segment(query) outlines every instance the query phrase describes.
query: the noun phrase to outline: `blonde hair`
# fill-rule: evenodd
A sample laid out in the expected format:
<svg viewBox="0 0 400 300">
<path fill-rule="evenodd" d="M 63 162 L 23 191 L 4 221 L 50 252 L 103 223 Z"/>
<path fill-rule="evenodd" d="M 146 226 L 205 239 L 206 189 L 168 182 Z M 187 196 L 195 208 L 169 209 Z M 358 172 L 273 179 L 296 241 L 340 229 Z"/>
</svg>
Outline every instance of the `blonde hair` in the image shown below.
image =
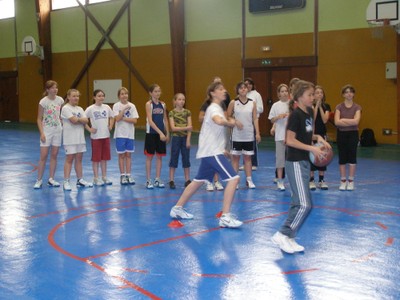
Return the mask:
<svg viewBox="0 0 400 300">
<path fill-rule="evenodd" d="M 123 90 L 124 91 L 129 94 L 129 93 L 128 89 L 124 87 L 120 87 L 118 90 L 117 94 L 118 98 Z"/>
<path fill-rule="evenodd" d="M 80 92 L 76 89 L 69 89 L 67 92 L 67 97 L 66 95 L 65 103 L 69 103 L 69 98 L 68 98 L 71 94 L 75 92 L 78 93 L 79 97 L 80 96 Z"/>
</svg>

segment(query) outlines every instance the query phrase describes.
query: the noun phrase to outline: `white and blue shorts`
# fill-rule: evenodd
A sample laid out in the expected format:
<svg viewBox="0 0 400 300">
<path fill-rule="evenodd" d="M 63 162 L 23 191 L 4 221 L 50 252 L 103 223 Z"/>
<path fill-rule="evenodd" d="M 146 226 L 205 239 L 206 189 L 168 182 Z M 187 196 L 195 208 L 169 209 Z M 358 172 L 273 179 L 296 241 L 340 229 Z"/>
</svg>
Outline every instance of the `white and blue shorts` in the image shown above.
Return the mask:
<svg viewBox="0 0 400 300">
<path fill-rule="evenodd" d="M 238 177 L 237 172 L 233 169 L 232 165 L 229 161 L 223 154 L 201 158 L 200 166 L 197 174 L 193 180 L 196 181 L 207 181 L 212 182 L 214 177 L 215 173 L 218 173 L 222 181 L 229 181 Z"/>
</svg>

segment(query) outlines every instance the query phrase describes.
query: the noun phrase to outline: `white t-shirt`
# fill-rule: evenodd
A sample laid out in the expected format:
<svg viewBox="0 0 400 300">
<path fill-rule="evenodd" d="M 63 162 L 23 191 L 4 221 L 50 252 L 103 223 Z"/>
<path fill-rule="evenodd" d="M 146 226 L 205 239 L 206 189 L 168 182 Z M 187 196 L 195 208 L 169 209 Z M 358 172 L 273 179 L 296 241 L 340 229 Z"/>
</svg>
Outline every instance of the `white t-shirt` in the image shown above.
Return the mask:
<svg viewBox="0 0 400 300">
<path fill-rule="evenodd" d="M 61 111 L 61 107 L 64 102 L 63 98 L 59 97 L 61 96 L 55 96 L 57 97 L 53 100 L 49 99 L 47 95 L 40 100 L 39 104 L 43 109 L 43 114 L 42 123 L 44 132 L 62 130 L 62 126 L 60 116 Z"/>
<path fill-rule="evenodd" d="M 261 97 L 260 93 L 255 90 L 254 90 L 247 92 L 247 98 L 252 99 L 256 104 L 257 117 L 259 118 L 260 114 L 263 113 L 264 110 L 262 97 Z"/>
<path fill-rule="evenodd" d="M 239 99 L 235 99 L 233 110 L 234 116 L 236 120 L 240 121 L 243 125 L 243 129 L 240 130 L 236 127 L 233 128 L 232 133 L 232 141 L 239 142 L 250 142 L 254 141 L 254 136 L 253 113 L 253 109 L 256 101 L 249 99 L 243 104 Z"/>
<path fill-rule="evenodd" d="M 117 122 L 115 122 L 115 125 L 114 138 L 124 138 L 135 139 L 135 127 L 133 123 L 126 122 L 126 121 L 121 120 Z M 134 104 L 130 102 L 126 103 L 128 104 L 122 104 L 120 101 L 116 103 L 113 106 L 114 117 L 118 115 L 121 110 L 127 105 L 129 105 L 129 110 L 125 111 L 124 116 L 124 117 L 129 118 L 139 118 L 139 116 L 136 108 Z"/>
<path fill-rule="evenodd" d="M 96 133 L 90 135 L 92 139 L 99 139 L 106 138 L 110 137 L 109 124 L 109 118 L 113 118 L 113 112 L 109 105 L 103 104 L 99 106 L 94 104 L 90 106 L 85 110 L 86 116 L 90 119 L 91 127 L 97 129 Z"/>
<path fill-rule="evenodd" d="M 268 119 L 270 120 L 275 117 L 276 117 L 281 114 L 288 113 L 289 111 L 289 101 L 284 102 L 280 100 L 274 103 L 271 108 Z M 285 140 L 286 130 L 286 126 L 288 117 L 284 117 L 286 118 L 278 119 L 275 123 L 275 141 L 281 141 Z"/>
<path fill-rule="evenodd" d="M 78 122 L 74 124 L 69 120 L 71 117 L 86 118 L 86 114 L 82 108 L 78 106 L 73 106 L 68 103 L 62 108 L 61 115 L 63 122 L 63 145 L 75 145 L 86 144 L 84 133 L 84 124 Z"/>
<path fill-rule="evenodd" d="M 225 116 L 222 107 L 218 104 L 212 102 L 208 108 L 207 108 L 202 125 L 199 136 L 199 140 L 198 149 L 197 153 L 196 158 L 200 158 L 223 154 L 225 150 L 225 141 L 226 137 L 225 130 L 225 126 L 217 125 L 212 119 L 213 117 L 218 115 L 225 119 Z"/>
</svg>

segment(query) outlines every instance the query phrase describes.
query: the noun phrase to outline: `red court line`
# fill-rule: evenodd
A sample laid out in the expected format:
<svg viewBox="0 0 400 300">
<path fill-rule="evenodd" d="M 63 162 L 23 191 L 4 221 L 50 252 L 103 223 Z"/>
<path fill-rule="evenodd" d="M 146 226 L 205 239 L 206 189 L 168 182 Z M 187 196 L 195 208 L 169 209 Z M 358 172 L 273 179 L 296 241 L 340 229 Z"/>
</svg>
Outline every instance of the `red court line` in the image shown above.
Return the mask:
<svg viewBox="0 0 400 300">
<path fill-rule="evenodd" d="M 6 163 L 2 163 L 2 166 L 6 166 L 9 165 L 13 166 L 21 164 L 24 164 L 32 166 L 33 168 L 32 170 L 21 173 L 16 174 L 15 173 L 12 177 L 9 173 L 7 176 L 4 176 L 0 177 L 0 179 L 4 180 L 7 179 L 13 179 L 13 177 L 14 176 L 19 176 L 32 173 L 36 171 L 38 167 L 35 165 L 29 162 L 20 162 L 12 163 L 14 162 L 10 162 Z"/>
<path fill-rule="evenodd" d="M 285 271 L 281 272 L 282 274 L 289 275 L 308 272 L 318 271 L 320 269 L 318 268 L 313 268 L 311 269 L 297 270 Z"/>
<path fill-rule="evenodd" d="M 393 237 L 389 237 L 386 242 L 385 245 L 388 246 L 392 246 L 394 242 L 394 238 Z"/>
<path fill-rule="evenodd" d="M 194 275 L 192 276 L 207 278 L 231 278 L 235 276 L 232 274 L 201 274 L 195 273 L 191 275 Z"/>
<path fill-rule="evenodd" d="M 382 229 L 387 230 L 388 228 L 388 227 L 380 222 L 375 222 L 375 224 L 382 228 Z"/>
<path fill-rule="evenodd" d="M 199 235 L 212 232 L 213 231 L 224 229 L 224 228 L 219 227 L 215 227 L 195 232 L 189 233 L 182 235 L 178 236 L 150 242 L 137 245 L 117 250 L 107 251 L 109 252 L 102 253 L 95 255 L 86 257 L 86 259 L 94 259 L 112 254 L 123 252 L 134 250 L 151 246 L 159 244 L 173 241 L 185 238 Z M 250 220 L 244 221 L 245 224 L 250 223 L 265 219 L 272 218 L 282 215 L 287 214 L 287 212 L 283 212 L 276 214 L 262 217 Z"/>
<path fill-rule="evenodd" d="M 353 259 L 352 262 L 358 263 L 367 261 L 371 259 L 371 258 L 376 256 L 376 254 L 375 253 L 371 253 L 369 254 L 359 258 Z"/>
<path fill-rule="evenodd" d="M 109 273 L 106 269 L 90 260 L 80 257 L 69 252 L 60 247 L 54 240 L 54 236 L 58 229 L 70 222 L 81 217 L 78 216 L 65 221 L 60 223 L 55 226 L 50 232 L 48 236 L 48 240 L 51 246 L 58 251 L 66 256 L 76 260 L 80 261 L 89 265 L 108 275 L 109 276 L 114 278 L 119 281 L 125 285 L 125 287 L 129 287 L 135 290 L 152 299 L 156 300 L 161 299 L 155 295 L 150 292 L 131 282 L 120 276 L 113 275 Z"/>
</svg>

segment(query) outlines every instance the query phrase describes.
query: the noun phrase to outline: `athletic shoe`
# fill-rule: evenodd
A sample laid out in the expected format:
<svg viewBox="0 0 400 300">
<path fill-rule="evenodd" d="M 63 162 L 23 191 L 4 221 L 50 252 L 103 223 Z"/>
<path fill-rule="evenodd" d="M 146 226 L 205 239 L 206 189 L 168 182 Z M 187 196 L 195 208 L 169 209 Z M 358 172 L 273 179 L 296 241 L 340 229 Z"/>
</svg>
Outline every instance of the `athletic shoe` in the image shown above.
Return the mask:
<svg viewBox="0 0 400 300">
<path fill-rule="evenodd" d="M 255 189 L 256 187 L 251 178 L 250 180 L 246 180 L 246 186 L 250 189 Z"/>
<path fill-rule="evenodd" d="M 69 179 L 65 179 L 67 180 L 64 180 L 63 185 L 63 190 L 66 191 L 71 191 L 72 189 Z"/>
<path fill-rule="evenodd" d="M 38 179 L 34 185 L 35 186 L 32 188 L 36 189 L 41 189 L 42 187 L 42 180 L 40 179 L 41 180 Z"/>
<path fill-rule="evenodd" d="M 206 186 L 206 190 L 209 191 L 214 191 L 214 186 L 212 182 L 207 181 Z"/>
<path fill-rule="evenodd" d="M 158 178 L 157 177 L 154 181 L 154 187 L 162 188 L 166 187 L 165 186 L 162 180 Z"/>
<path fill-rule="evenodd" d="M 220 227 L 235 228 L 240 227 L 243 223 L 243 222 L 237 219 L 233 214 L 229 213 L 224 213 L 226 214 L 222 214 L 219 220 L 219 225 Z"/>
<path fill-rule="evenodd" d="M 316 185 L 314 181 L 310 181 L 309 184 L 309 189 L 313 191 L 316 190 Z"/>
<path fill-rule="evenodd" d="M 341 191 L 345 191 L 347 188 L 347 181 L 341 181 L 340 183 L 339 190 Z"/>
<path fill-rule="evenodd" d="M 184 187 L 185 185 L 185 189 L 191 182 L 191 180 L 188 180 L 186 181 Z"/>
<path fill-rule="evenodd" d="M 294 251 L 295 252 L 302 252 L 306 249 L 305 248 L 297 243 L 294 238 L 289 238 L 289 243 Z"/>
<path fill-rule="evenodd" d="M 283 183 L 284 182 L 278 181 L 277 186 L 278 190 L 281 191 L 285 191 L 285 187 Z"/>
<path fill-rule="evenodd" d="M 224 190 L 224 189 L 223 185 L 218 181 L 216 181 L 215 180 L 214 185 L 217 191 L 219 191 Z"/>
<path fill-rule="evenodd" d="M 255 171 L 259 168 L 257 166 L 252 166 L 252 171 Z"/>
<path fill-rule="evenodd" d="M 170 181 L 169 184 L 170 189 L 175 189 L 176 187 L 174 181 Z"/>
<path fill-rule="evenodd" d="M 349 181 L 346 188 L 348 192 L 349 191 L 353 191 L 354 189 L 354 181 Z"/>
<path fill-rule="evenodd" d="M 193 219 L 193 214 L 188 213 L 182 206 L 173 206 L 170 212 L 170 216 L 173 218 L 180 219 Z"/>
<path fill-rule="evenodd" d="M 49 178 L 48 183 L 47 183 L 49 187 L 60 187 L 60 183 L 56 181 L 52 178 Z"/>
<path fill-rule="evenodd" d="M 328 186 L 324 180 L 323 180 L 319 182 L 319 188 L 322 190 L 328 190 Z"/>
<path fill-rule="evenodd" d="M 112 181 L 111 181 L 105 177 L 103 177 L 102 180 L 105 185 L 112 185 Z"/>
<path fill-rule="evenodd" d="M 120 184 L 123 185 L 127 185 L 129 184 L 128 179 L 126 175 L 121 175 L 120 178 Z"/>
<path fill-rule="evenodd" d="M 104 184 L 105 184 L 103 180 L 99 178 L 94 178 L 93 183 L 94 186 L 104 186 Z"/>
<path fill-rule="evenodd" d="M 292 254 L 295 252 L 289 240 L 290 240 L 288 236 L 284 235 L 278 231 L 273 235 L 271 239 L 274 244 L 279 246 L 281 250 L 287 253 Z"/>
<path fill-rule="evenodd" d="M 273 183 L 277 184 L 279 181 L 279 179 L 278 178 L 274 178 L 273 181 Z"/>
<path fill-rule="evenodd" d="M 244 166 L 240 166 L 238 170 L 241 171 L 245 170 L 244 169 Z"/>
<path fill-rule="evenodd" d="M 147 180 L 146 184 L 146 188 L 149 189 L 153 189 L 154 187 L 154 186 L 151 179 L 149 180 Z"/>
<path fill-rule="evenodd" d="M 126 178 L 129 185 L 135 185 L 135 180 L 134 179 L 131 175 L 127 175 Z"/>
<path fill-rule="evenodd" d="M 76 184 L 77 187 L 79 188 L 83 187 L 81 188 L 89 188 L 93 187 L 93 184 L 86 181 L 82 178 L 78 180 Z"/>
</svg>

